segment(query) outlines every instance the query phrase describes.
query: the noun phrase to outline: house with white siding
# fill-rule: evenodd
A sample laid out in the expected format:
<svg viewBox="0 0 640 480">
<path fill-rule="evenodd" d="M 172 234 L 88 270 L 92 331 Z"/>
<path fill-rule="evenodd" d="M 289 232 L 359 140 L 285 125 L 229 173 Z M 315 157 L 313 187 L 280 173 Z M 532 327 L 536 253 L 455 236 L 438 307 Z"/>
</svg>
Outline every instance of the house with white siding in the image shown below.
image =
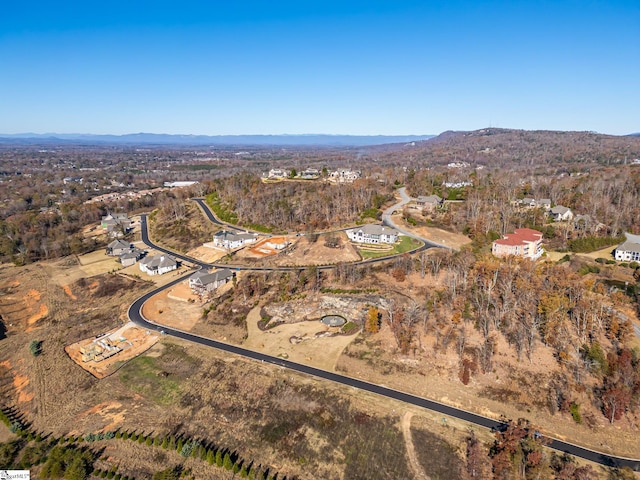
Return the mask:
<svg viewBox="0 0 640 480">
<path fill-rule="evenodd" d="M 573 219 L 574 215 L 572 211 L 567 207 L 560 205 L 558 205 L 550 209 L 549 213 L 552 217 L 554 221 L 569 221 Z"/>
<path fill-rule="evenodd" d="M 633 261 L 640 262 L 640 235 L 634 235 L 629 233 L 625 233 L 626 241 L 617 247 L 614 252 L 614 257 L 616 261 L 621 261 L 628 262 Z"/>
<path fill-rule="evenodd" d="M 178 265 L 176 259 L 166 254 L 159 254 L 142 259 L 139 263 L 139 267 L 141 271 L 146 273 L 149 275 L 161 275 L 177 269 Z"/>
<path fill-rule="evenodd" d="M 214 246 L 230 250 L 238 248 L 250 243 L 255 243 L 257 239 L 256 235 L 247 233 L 233 233 L 229 231 L 223 230 L 214 234 L 213 241 Z"/>
<path fill-rule="evenodd" d="M 372 224 L 368 224 L 357 228 L 351 229 L 346 231 L 347 235 L 351 241 L 358 243 L 373 244 L 381 244 L 379 243 L 392 244 L 398 240 L 398 232 L 394 229 L 385 226 Z"/>
</svg>

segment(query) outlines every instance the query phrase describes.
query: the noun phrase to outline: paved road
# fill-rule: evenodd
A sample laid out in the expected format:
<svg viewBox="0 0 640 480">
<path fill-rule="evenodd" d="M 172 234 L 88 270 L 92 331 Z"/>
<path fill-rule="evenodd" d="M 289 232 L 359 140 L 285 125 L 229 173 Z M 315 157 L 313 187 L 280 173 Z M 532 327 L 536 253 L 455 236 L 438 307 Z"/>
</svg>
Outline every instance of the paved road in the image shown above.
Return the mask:
<svg viewBox="0 0 640 480">
<path fill-rule="evenodd" d="M 129 307 L 128 314 L 130 320 L 144 328 L 159 331 L 171 336 L 230 353 L 259 361 L 265 362 L 330 381 L 376 394 L 424 408 L 490 429 L 504 429 L 505 423 L 434 401 L 379 385 L 301 364 L 210 339 L 151 322 L 142 315 L 142 306 L 147 300 L 160 291 L 171 287 L 187 278 L 185 274 L 169 283 L 142 296 Z M 548 438 L 550 448 L 595 462 L 610 467 L 629 467 L 636 471 L 640 471 L 640 459 L 631 459 L 609 455 L 591 450 L 560 440 Z M 181 254 L 177 254 L 152 243 L 148 236 L 146 216 L 142 214 L 141 219 L 142 240 L 151 247 L 186 261 L 206 268 L 212 265 Z M 254 268 L 242 267 L 248 271 Z"/>
<path fill-rule="evenodd" d="M 456 418 L 490 429 L 501 429 L 505 427 L 505 423 L 434 401 L 379 385 L 301 364 L 247 349 L 160 325 L 147 320 L 142 314 L 141 310 L 143 305 L 151 296 L 184 280 L 184 276 L 176 279 L 166 285 L 144 295 L 134 302 L 130 307 L 128 313 L 129 318 L 135 323 L 146 329 L 158 331 L 171 336 L 240 356 L 290 369 L 347 386 L 376 394 L 434 411 L 444 415 Z M 570 443 L 549 438 L 551 448 L 604 465 L 618 468 L 628 466 L 635 470 L 640 472 L 640 460 L 617 457 L 586 449 Z"/>
<path fill-rule="evenodd" d="M 382 219 L 382 223 L 397 230 L 405 235 L 419 240 L 425 243 L 426 246 L 430 248 L 443 248 L 450 249 L 450 247 L 436 243 L 425 238 L 421 237 L 414 233 L 400 227 L 393 222 L 392 217 L 393 212 L 401 208 L 412 200 L 412 197 L 408 196 L 406 193 L 405 187 L 401 187 L 398 191 L 401 197 L 401 201 L 398 203 L 388 208 L 383 212 Z"/>
<path fill-rule="evenodd" d="M 214 263 L 210 265 L 220 268 L 228 268 L 237 270 L 260 271 L 293 271 L 302 270 L 308 267 L 251 267 L 240 265 Z M 386 224 L 391 227 L 396 229 L 402 233 L 423 242 L 423 246 L 406 253 L 418 253 L 427 249 L 436 247 L 449 248 L 418 236 L 410 232 L 405 231 L 395 226 L 391 219 L 390 214 Z M 193 198 L 192 200 L 196 202 L 201 208 L 209 220 L 215 224 L 238 231 L 247 231 L 234 226 L 220 221 L 214 214 L 203 198 Z M 362 265 L 383 262 L 397 257 L 398 254 L 391 255 L 353 262 L 351 264 Z M 386 212 L 391 212 L 396 208 L 407 203 L 412 199 L 405 194 L 404 187 L 399 190 L 402 197 L 403 201 L 387 210 L 383 216 L 383 224 Z M 316 267 L 320 270 L 327 270 L 336 268 L 336 265 L 325 265 Z M 347 230 L 354 227 L 347 227 L 342 229 L 334 230 L 335 232 Z"/>
<path fill-rule="evenodd" d="M 196 202 L 201 208 L 207 217 L 211 222 L 224 227 L 227 229 L 244 232 L 248 230 L 239 228 L 233 225 L 221 222 L 213 213 L 203 198 L 193 198 L 192 200 Z"/>
<path fill-rule="evenodd" d="M 188 256 L 174 252 L 158 245 L 157 245 L 150 240 L 148 232 L 147 219 L 147 215 L 145 214 L 140 215 L 141 239 L 146 245 L 165 254 L 170 255 L 183 261 L 183 262 L 187 262 L 202 268 L 209 268 L 213 265 Z"/>
</svg>

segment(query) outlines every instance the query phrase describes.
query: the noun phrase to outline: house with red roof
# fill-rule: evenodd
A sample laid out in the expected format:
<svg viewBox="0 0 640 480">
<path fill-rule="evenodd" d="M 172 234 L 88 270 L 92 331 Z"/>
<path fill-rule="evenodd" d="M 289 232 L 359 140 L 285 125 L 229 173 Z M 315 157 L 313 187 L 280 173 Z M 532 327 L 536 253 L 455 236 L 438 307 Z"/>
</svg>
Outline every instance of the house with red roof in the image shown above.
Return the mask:
<svg viewBox="0 0 640 480">
<path fill-rule="evenodd" d="M 527 228 L 516 229 L 513 234 L 507 234 L 501 239 L 495 240 L 492 244 L 492 254 L 497 257 L 517 256 L 534 260 L 538 259 L 543 254 L 542 243 L 543 234 L 539 231 Z"/>
</svg>

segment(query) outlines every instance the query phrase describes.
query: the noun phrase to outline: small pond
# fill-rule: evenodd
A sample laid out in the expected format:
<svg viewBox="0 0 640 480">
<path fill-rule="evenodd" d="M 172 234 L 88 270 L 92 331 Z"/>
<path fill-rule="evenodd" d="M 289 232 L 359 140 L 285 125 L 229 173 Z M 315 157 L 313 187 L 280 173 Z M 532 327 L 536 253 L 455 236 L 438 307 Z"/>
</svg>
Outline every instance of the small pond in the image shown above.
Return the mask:
<svg viewBox="0 0 640 480">
<path fill-rule="evenodd" d="M 326 315 L 321 318 L 321 322 L 328 326 L 334 327 L 338 327 L 343 325 L 346 323 L 346 319 L 344 317 L 337 315 Z"/>
</svg>

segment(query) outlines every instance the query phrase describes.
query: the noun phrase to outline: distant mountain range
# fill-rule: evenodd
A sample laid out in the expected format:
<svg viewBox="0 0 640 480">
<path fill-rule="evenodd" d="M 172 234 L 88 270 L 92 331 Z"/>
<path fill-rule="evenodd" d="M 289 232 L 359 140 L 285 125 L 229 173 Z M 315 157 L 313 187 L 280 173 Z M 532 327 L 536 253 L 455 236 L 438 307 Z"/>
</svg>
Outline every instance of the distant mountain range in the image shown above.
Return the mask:
<svg viewBox="0 0 640 480">
<path fill-rule="evenodd" d="M 370 136 L 312 134 L 298 135 L 218 135 L 214 136 L 202 135 L 182 135 L 142 133 L 119 135 L 67 134 L 43 134 L 25 133 L 23 134 L 0 134 L 0 143 L 43 144 L 59 143 L 129 145 L 160 145 L 203 146 L 210 145 L 215 146 L 314 146 L 357 147 L 397 143 L 406 143 L 427 140 L 435 135 L 415 135 L 393 136 L 380 135 Z"/>
</svg>

